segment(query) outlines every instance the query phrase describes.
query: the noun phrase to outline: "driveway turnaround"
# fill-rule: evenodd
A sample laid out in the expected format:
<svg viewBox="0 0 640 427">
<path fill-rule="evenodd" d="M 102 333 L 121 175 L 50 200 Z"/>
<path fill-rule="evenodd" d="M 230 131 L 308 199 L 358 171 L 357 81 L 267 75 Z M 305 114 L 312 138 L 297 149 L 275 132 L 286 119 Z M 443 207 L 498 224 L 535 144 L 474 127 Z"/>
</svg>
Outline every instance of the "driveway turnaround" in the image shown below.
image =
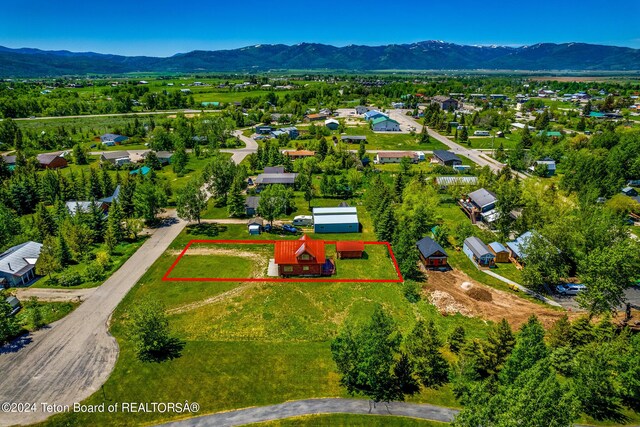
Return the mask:
<svg viewBox="0 0 640 427">
<path fill-rule="evenodd" d="M 103 284 L 94 290 L 75 311 L 46 328 L 21 338 L 6 346 L 0 348 L 0 402 L 36 403 L 35 412 L 12 413 L 0 412 L 0 426 L 35 423 L 44 420 L 54 413 L 42 411 L 41 403 L 69 405 L 79 402 L 96 392 L 109 376 L 116 362 L 119 350 L 116 340 L 108 333 L 108 323 L 113 311 L 128 292 L 185 227 L 186 223 L 173 216 L 165 219 L 163 226 L 153 230 L 151 237 Z"/>
<path fill-rule="evenodd" d="M 380 403 L 374 408 L 370 406 L 368 400 L 334 398 L 291 401 L 280 404 L 242 409 L 219 413 L 163 424 L 163 427 L 203 427 L 208 426 L 229 427 L 306 415 L 338 413 L 356 414 L 389 415 L 409 417 L 450 423 L 459 411 L 454 409 L 426 404 L 419 404 L 400 402 L 394 402 L 387 405 Z"/>
<path fill-rule="evenodd" d="M 238 137 L 241 141 L 245 143 L 245 147 L 237 149 L 221 149 L 220 152 L 232 153 L 232 160 L 238 165 L 244 158 L 253 153 L 257 153 L 258 146 L 257 142 L 251 138 L 247 137 L 243 135 L 242 130 L 234 130 L 234 136 Z"/>
</svg>

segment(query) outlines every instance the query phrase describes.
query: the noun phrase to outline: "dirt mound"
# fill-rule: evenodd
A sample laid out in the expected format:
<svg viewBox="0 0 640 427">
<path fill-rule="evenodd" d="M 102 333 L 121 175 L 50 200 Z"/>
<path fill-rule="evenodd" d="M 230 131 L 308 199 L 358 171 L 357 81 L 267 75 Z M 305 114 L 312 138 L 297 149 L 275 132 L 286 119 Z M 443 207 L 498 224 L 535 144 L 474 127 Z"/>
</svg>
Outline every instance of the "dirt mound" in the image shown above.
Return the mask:
<svg viewBox="0 0 640 427">
<path fill-rule="evenodd" d="M 466 316 L 475 317 L 497 322 L 504 318 L 515 328 L 520 327 L 533 313 L 537 316 L 547 329 L 566 312 L 541 304 L 524 299 L 517 294 L 498 290 L 474 280 L 464 273 L 456 269 L 445 272 L 429 272 L 428 279 L 424 287 L 424 291 L 430 302 L 436 306 L 442 314 L 460 313 Z M 581 313 L 567 313 L 570 318 L 577 317 Z"/>
<path fill-rule="evenodd" d="M 473 287 L 466 292 L 471 298 L 472 298 L 478 301 L 480 301 L 489 302 L 493 300 L 492 293 L 484 289 L 476 287 Z"/>
</svg>

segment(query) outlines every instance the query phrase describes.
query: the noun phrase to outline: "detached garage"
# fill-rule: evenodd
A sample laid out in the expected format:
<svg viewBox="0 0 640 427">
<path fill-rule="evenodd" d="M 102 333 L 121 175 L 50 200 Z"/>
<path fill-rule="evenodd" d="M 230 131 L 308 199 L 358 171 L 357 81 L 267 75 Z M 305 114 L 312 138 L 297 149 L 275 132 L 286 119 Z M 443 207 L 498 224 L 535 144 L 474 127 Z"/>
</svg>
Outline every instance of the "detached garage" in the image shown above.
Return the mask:
<svg viewBox="0 0 640 427">
<path fill-rule="evenodd" d="M 319 233 L 354 233 L 359 232 L 359 222 L 356 207 L 335 207 L 331 208 L 313 208 L 314 228 L 314 232 Z"/>
<path fill-rule="evenodd" d="M 336 241 L 336 250 L 338 259 L 347 259 L 362 258 L 364 250 L 364 242 L 360 241 Z"/>
</svg>

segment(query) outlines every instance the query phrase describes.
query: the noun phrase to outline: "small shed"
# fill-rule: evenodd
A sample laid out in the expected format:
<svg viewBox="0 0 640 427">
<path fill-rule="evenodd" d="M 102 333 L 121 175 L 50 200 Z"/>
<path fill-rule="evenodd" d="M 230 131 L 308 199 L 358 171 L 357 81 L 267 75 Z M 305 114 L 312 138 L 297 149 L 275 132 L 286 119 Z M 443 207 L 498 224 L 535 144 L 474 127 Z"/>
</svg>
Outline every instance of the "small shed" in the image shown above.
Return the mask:
<svg viewBox="0 0 640 427">
<path fill-rule="evenodd" d="M 332 119 L 329 119 L 325 120 L 325 125 L 328 129 L 332 130 L 336 130 L 338 129 L 340 124 L 339 123 L 337 120 L 330 118 Z"/>
<path fill-rule="evenodd" d="M 338 259 L 347 259 L 362 258 L 364 250 L 364 241 L 336 241 L 336 250 Z"/>
<path fill-rule="evenodd" d="M 262 218 L 255 218 L 248 222 L 248 231 L 250 235 L 257 235 L 261 234 L 262 227 L 264 222 Z"/>
<path fill-rule="evenodd" d="M 509 252 L 501 243 L 497 242 L 493 242 L 488 245 L 489 250 L 494 254 L 496 263 L 510 263 L 509 257 L 510 258 Z"/>
<path fill-rule="evenodd" d="M 465 239 L 463 246 L 463 252 L 474 262 L 480 266 L 486 266 L 490 267 L 494 265 L 495 261 L 495 256 L 484 243 L 478 238 L 474 236 Z"/>
<path fill-rule="evenodd" d="M 248 196 L 245 201 L 245 214 L 248 216 L 252 216 L 256 215 L 258 205 L 260 200 L 260 196 Z"/>
</svg>

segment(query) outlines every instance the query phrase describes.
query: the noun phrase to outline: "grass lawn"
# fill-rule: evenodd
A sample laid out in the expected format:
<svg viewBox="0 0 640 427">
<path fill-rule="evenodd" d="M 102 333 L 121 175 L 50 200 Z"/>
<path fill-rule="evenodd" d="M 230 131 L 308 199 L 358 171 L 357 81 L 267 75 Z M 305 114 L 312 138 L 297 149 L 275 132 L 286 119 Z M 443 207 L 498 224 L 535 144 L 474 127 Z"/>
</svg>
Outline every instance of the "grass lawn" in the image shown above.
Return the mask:
<svg viewBox="0 0 640 427">
<path fill-rule="evenodd" d="M 111 262 L 104 274 L 104 280 L 98 281 L 88 281 L 83 278 L 83 283 L 73 288 L 92 288 L 100 285 L 137 251 L 139 247 L 146 241 L 146 236 L 140 236 L 137 241 L 128 243 L 121 243 L 116 246 L 111 256 Z M 82 262 L 77 264 L 71 265 L 66 268 L 61 272 L 52 274 L 54 279 L 64 276 L 69 276 L 78 275 L 83 276 L 87 263 Z M 51 284 L 49 276 L 44 276 L 33 285 L 34 288 L 45 288 L 68 289 L 70 288 L 57 284 Z M 105 244 L 91 246 L 90 253 L 94 255 L 98 252 L 107 250 Z"/>
<path fill-rule="evenodd" d="M 521 138 L 520 133 L 507 133 L 504 138 L 482 137 L 468 137 L 471 143 L 471 147 L 475 149 L 497 149 L 502 142 L 504 149 L 513 149 Z"/>
<path fill-rule="evenodd" d="M 296 417 L 280 420 L 251 424 L 246 427 L 294 427 L 309 426 L 354 427 L 439 427 L 449 425 L 448 423 L 444 423 L 398 416 L 363 415 L 349 414 L 321 414 Z"/>
<path fill-rule="evenodd" d="M 363 254 L 363 259 L 338 259 L 335 255 L 335 245 L 327 245 L 327 256 L 333 256 L 336 263 L 336 273 L 335 278 L 343 279 L 397 279 L 398 276 L 392 261 L 388 254 L 387 247 L 382 245 L 365 245 L 365 250 Z"/>
<path fill-rule="evenodd" d="M 412 304 L 405 299 L 400 283 L 259 283 L 209 282 L 169 283 L 159 280 L 175 258 L 176 250 L 181 250 L 190 239 L 224 239 L 249 238 L 243 225 L 188 227 L 170 246 L 126 297 L 114 314 L 111 331 L 118 340 L 121 350 L 117 364 L 104 389 L 109 402 L 135 401 L 139 402 L 182 401 L 198 402 L 201 406 L 200 415 L 208 413 L 257 405 L 266 405 L 302 398 L 346 396 L 330 354 L 330 342 L 345 322 L 361 322 L 369 317 L 375 304 L 380 303 L 394 316 L 403 334 L 412 328 L 416 318 L 433 319 L 446 337 L 457 325 L 465 325 L 469 337 L 485 338 L 488 326 L 483 320 L 456 316 L 441 316 L 435 307 L 425 301 Z M 167 309 L 171 328 L 175 335 L 187 343 L 180 358 L 159 363 L 141 362 L 135 357 L 133 344 L 127 334 L 130 310 L 145 298 L 153 298 L 163 303 Z M 175 414 L 148 413 L 142 414 L 119 413 L 115 414 L 61 414 L 52 418 L 46 425 L 96 425 L 153 424 L 181 417 Z M 454 407 L 458 405 L 449 387 L 445 386 L 436 391 L 426 391 L 410 400 Z M 102 391 L 87 399 L 86 404 L 103 402 Z M 268 239 L 274 236 L 263 234 L 253 238 Z"/>
<path fill-rule="evenodd" d="M 42 315 L 43 321 L 46 325 L 52 323 L 60 319 L 68 314 L 76 308 L 80 304 L 73 302 L 39 302 L 38 303 Z M 23 307 L 16 315 L 17 320 L 21 324 L 24 331 L 31 331 L 35 329 L 29 315 L 30 309 L 23 306 L 29 302 L 25 300 L 26 301 L 21 301 Z"/>
</svg>

